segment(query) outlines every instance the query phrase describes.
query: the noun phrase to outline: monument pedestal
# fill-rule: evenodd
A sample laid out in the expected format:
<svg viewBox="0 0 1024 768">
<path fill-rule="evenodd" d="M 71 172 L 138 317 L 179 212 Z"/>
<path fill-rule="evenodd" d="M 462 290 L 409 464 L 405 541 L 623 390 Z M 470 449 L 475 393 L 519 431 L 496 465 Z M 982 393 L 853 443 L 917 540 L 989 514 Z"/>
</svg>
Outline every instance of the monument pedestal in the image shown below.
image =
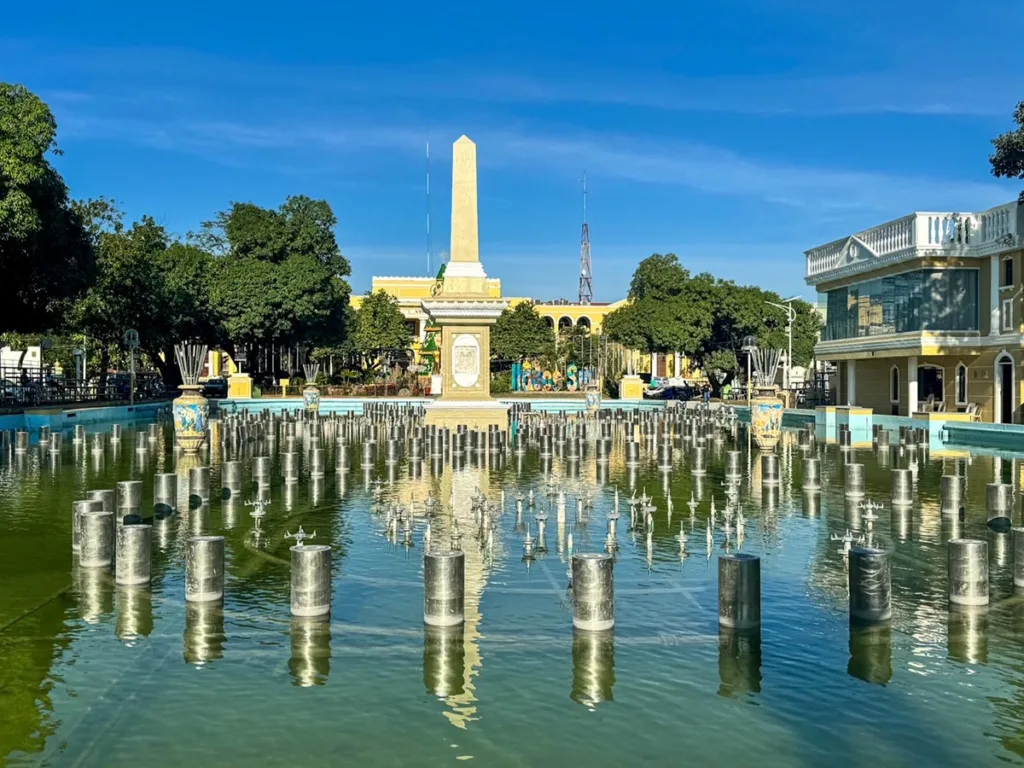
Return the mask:
<svg viewBox="0 0 1024 768">
<path fill-rule="evenodd" d="M 503 431 L 509 428 L 509 406 L 493 400 L 476 401 L 439 400 L 424 406 L 425 425 L 441 428 L 447 427 L 454 432 L 459 425 L 464 425 L 469 429 L 485 431 L 493 424 Z"/>
<path fill-rule="evenodd" d="M 433 323 L 441 328 L 440 374 L 442 379 L 440 398 L 424 407 L 426 424 L 454 429 L 461 425 L 474 429 L 485 429 L 494 425 L 505 431 L 509 425 L 509 408 L 490 397 L 490 329 L 509 302 L 488 295 L 487 277 L 479 258 L 476 157 L 476 148 L 472 141 L 463 135 L 453 146 L 453 181 L 450 261 L 446 264 L 441 286 L 435 298 L 421 301 L 422 307 Z"/>
<path fill-rule="evenodd" d="M 450 297 L 445 290 L 440 298 L 422 301 L 423 308 L 441 328 L 441 395 L 439 399 L 425 406 L 425 424 L 454 428 L 461 424 L 469 428 L 484 429 L 493 424 L 505 431 L 509 426 L 508 407 L 490 397 L 490 328 L 507 305 L 506 301 L 498 299 Z"/>
</svg>

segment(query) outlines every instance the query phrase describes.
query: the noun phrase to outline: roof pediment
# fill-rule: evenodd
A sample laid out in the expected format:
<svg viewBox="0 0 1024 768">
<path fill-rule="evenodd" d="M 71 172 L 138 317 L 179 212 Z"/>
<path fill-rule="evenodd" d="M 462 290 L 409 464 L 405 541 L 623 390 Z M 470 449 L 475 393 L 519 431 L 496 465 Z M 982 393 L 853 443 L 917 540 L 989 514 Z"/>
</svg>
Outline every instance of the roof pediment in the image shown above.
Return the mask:
<svg viewBox="0 0 1024 768">
<path fill-rule="evenodd" d="M 849 236 L 841 249 L 837 267 L 841 267 L 867 261 L 878 258 L 878 254 L 864 243 L 864 242 L 855 236 Z"/>
</svg>

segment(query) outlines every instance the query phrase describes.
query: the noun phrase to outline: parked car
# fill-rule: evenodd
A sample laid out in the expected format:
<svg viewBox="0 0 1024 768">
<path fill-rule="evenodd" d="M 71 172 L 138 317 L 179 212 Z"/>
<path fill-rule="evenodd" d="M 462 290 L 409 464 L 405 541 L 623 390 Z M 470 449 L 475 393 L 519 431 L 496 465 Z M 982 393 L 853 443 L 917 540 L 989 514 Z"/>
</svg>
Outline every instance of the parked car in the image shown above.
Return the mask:
<svg viewBox="0 0 1024 768">
<path fill-rule="evenodd" d="M 207 380 L 203 385 L 202 393 L 204 397 L 212 398 L 226 398 L 228 394 L 228 383 L 225 378 L 217 377 Z"/>
<path fill-rule="evenodd" d="M 649 399 L 689 401 L 694 395 L 694 390 L 688 385 L 672 386 L 646 392 L 645 396 Z"/>
</svg>

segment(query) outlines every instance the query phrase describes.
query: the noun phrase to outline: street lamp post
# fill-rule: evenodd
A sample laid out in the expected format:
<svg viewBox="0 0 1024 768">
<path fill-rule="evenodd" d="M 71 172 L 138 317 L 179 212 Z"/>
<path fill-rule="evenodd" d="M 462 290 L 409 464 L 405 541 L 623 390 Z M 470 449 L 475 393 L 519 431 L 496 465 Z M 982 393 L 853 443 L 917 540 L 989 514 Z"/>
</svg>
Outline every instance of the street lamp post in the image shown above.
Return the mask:
<svg viewBox="0 0 1024 768">
<path fill-rule="evenodd" d="M 130 362 L 130 404 L 134 405 L 136 378 L 136 351 L 139 347 L 140 342 L 138 332 L 132 328 L 125 331 L 123 338 L 125 345 L 129 348 Z"/>
<path fill-rule="evenodd" d="M 792 306 L 792 302 L 800 298 L 798 295 L 785 300 L 781 303 L 766 301 L 765 303 L 771 306 L 784 310 L 787 314 L 787 324 L 788 348 L 784 373 L 784 390 L 789 391 L 791 384 L 792 335 L 793 325 L 797 312 Z"/>
<path fill-rule="evenodd" d="M 741 351 L 745 352 L 747 357 L 747 372 L 746 381 L 747 403 L 749 408 L 751 401 L 751 357 L 754 351 L 757 349 L 756 340 L 753 336 L 746 336 L 743 341 Z"/>
</svg>

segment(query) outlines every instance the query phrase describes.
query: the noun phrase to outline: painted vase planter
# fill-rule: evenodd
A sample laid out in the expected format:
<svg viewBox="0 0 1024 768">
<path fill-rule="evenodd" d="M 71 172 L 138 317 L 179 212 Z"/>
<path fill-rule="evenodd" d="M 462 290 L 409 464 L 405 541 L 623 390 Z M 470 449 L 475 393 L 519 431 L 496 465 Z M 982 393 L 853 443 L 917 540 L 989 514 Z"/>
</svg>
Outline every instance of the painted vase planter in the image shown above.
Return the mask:
<svg viewBox="0 0 1024 768">
<path fill-rule="evenodd" d="M 758 396 L 751 401 L 751 427 L 754 439 L 759 449 L 766 451 L 772 451 L 779 442 L 781 435 L 783 412 L 783 406 L 782 401 L 773 395 L 767 396 Z"/>
<path fill-rule="evenodd" d="M 314 385 L 309 385 L 303 389 L 303 400 L 306 411 L 313 413 L 318 413 L 319 411 L 321 394 L 319 389 Z"/>
<path fill-rule="evenodd" d="M 209 421 L 209 401 L 199 393 L 200 386 L 181 385 L 182 394 L 174 400 L 172 410 L 176 441 L 184 453 L 195 453 L 199 451 L 206 439 L 206 434 Z"/>
</svg>

